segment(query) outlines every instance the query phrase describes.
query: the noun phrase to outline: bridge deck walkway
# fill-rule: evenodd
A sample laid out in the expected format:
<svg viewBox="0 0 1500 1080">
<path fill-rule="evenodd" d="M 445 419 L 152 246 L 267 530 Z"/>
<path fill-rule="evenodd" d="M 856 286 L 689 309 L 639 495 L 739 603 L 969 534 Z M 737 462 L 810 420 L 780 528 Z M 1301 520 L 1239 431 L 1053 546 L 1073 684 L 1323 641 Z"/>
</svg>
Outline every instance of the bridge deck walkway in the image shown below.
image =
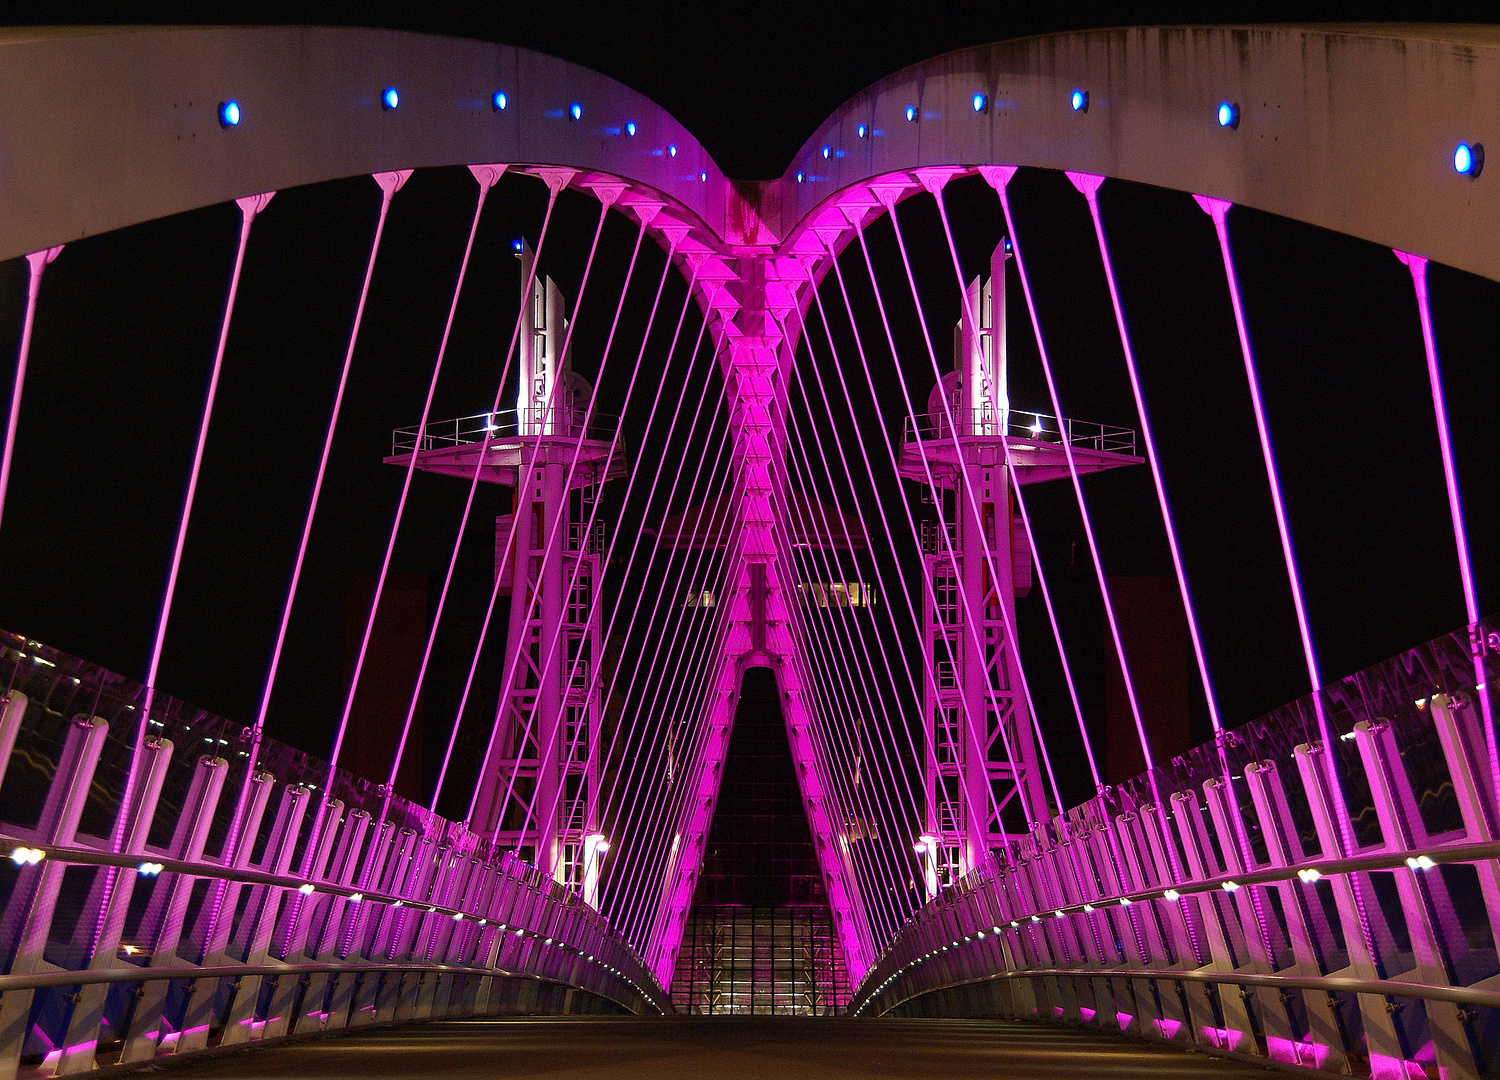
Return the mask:
<svg viewBox="0 0 1500 1080">
<path fill-rule="evenodd" d="M 1104 1034 L 1007 1021 L 810 1019 L 789 1017 L 666 1018 L 516 1018 L 430 1023 L 324 1038 L 189 1063 L 170 1071 L 184 1078 L 442 1078 L 446 1080 L 517 1077 L 580 1080 L 714 1080 L 848 1080 L 855 1077 L 1014 1080 L 1080 1080 L 1173 1080 L 1265 1078 L 1267 1068 Z"/>
</svg>

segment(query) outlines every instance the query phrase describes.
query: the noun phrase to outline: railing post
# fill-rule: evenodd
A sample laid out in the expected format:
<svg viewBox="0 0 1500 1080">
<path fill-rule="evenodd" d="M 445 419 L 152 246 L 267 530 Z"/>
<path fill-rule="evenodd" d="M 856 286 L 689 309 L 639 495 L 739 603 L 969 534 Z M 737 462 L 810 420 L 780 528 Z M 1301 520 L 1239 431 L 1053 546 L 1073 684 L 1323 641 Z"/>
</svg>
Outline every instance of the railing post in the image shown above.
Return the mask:
<svg viewBox="0 0 1500 1080">
<path fill-rule="evenodd" d="M 1233 972 L 1241 967 L 1234 940 L 1236 927 L 1231 927 L 1222 906 L 1229 898 L 1210 894 L 1198 894 L 1179 901 L 1196 909 L 1198 926 L 1208 947 L 1208 962 L 1197 970 Z M 1196 1033 L 1198 1038 L 1220 1049 L 1259 1055 L 1263 1052 L 1257 1043 L 1244 988 L 1236 984 L 1215 984 L 1225 1030 L 1222 1036 L 1214 1027 Z M 1213 864 L 1213 851 L 1204 832 L 1201 807 L 1194 792 L 1185 791 L 1172 794 L 1174 821 L 1191 876 L 1201 881 L 1218 875 L 1218 867 Z M 1227 850 L 1235 841 L 1232 833 L 1220 839 Z"/>
<path fill-rule="evenodd" d="M 1388 850 L 1414 851 L 1414 834 L 1422 824 L 1410 821 L 1397 785 L 1405 785 L 1404 770 L 1399 767 L 1399 753 L 1388 725 L 1361 720 L 1354 725 L 1354 734 Z M 1413 970 L 1387 976 L 1442 986 L 1454 984 L 1452 960 L 1436 921 L 1430 888 L 1424 874 L 1397 872 L 1393 875 L 1412 950 Z M 1478 1076 L 1468 1025 L 1456 1003 L 1424 1000 L 1427 1023 L 1441 1076 L 1455 1080 L 1475 1080 Z"/>
<path fill-rule="evenodd" d="M 395 928 L 400 926 L 403 909 L 384 905 L 360 905 L 375 908 L 371 920 L 373 924 L 360 933 L 359 959 L 371 962 L 388 959 L 388 952 Z M 411 829 L 402 829 L 392 836 L 387 858 L 377 869 L 379 875 L 375 880 L 381 883 L 380 892 L 400 897 L 405 895 L 401 888 L 416 840 L 416 834 Z M 349 1022 L 350 1026 L 373 1023 L 380 1019 L 381 1002 L 390 995 L 386 976 L 366 975 L 361 982 Z"/>
<path fill-rule="evenodd" d="M 1327 973 L 1363 979 L 1380 979 L 1384 975 L 1380 959 L 1366 942 L 1369 929 L 1364 923 L 1352 875 L 1341 875 L 1328 879 L 1334 896 L 1348 963 L 1345 969 Z M 1357 998 L 1371 1070 L 1371 1080 L 1407 1080 L 1401 1041 L 1385 998 L 1361 993 Z M 1327 855 L 1340 853 L 1339 827 L 1334 816 L 1337 812 L 1327 782 L 1327 771 L 1318 758 L 1328 750 L 1301 743 L 1293 753 L 1312 814 L 1322 851 Z"/>
<path fill-rule="evenodd" d="M 293 1033 L 301 1033 L 342 1027 L 347 1020 L 347 1010 L 337 1013 L 329 1002 L 330 984 L 349 977 L 328 973 L 314 973 L 310 977 L 292 1027 Z M 309 932 L 303 946 L 303 956 L 309 961 L 327 960 L 337 956 L 346 913 L 352 904 L 345 896 L 330 896 L 309 920 Z M 360 809 L 343 816 L 329 880 L 346 888 L 353 885 L 360 871 L 364 840 L 371 821 L 370 813 Z"/>
<path fill-rule="evenodd" d="M 1185 1025 L 1185 1006 L 1180 983 L 1162 986 L 1149 979 L 1134 983 L 1137 1004 L 1142 1007 L 1140 1014 L 1133 1018 L 1130 1027 L 1141 1034 L 1162 1037 L 1168 1032 L 1180 1032 Z M 1116 835 L 1124 862 L 1125 881 L 1131 891 L 1142 892 L 1151 887 L 1157 880 L 1149 871 L 1151 866 L 1139 814 L 1125 814 L 1115 819 Z M 1146 950 L 1143 960 L 1144 965 L 1173 966 L 1178 961 L 1171 945 L 1161 906 L 1152 900 L 1132 905 L 1131 917 Z"/>
<path fill-rule="evenodd" d="M 1182 900 L 1163 900 L 1159 902 L 1164 913 L 1163 922 L 1176 962 L 1172 966 L 1190 971 L 1199 969 L 1208 962 L 1202 946 L 1203 931 L 1197 910 Z M 1177 855 L 1170 849 L 1174 842 L 1162 808 L 1149 806 L 1141 809 L 1139 820 L 1155 870 L 1156 880 L 1169 886 L 1180 883 Z M 1215 1027 L 1215 1013 L 1206 985 L 1196 981 L 1184 981 L 1179 983 L 1190 1023 L 1174 1028 L 1165 1019 L 1159 1032 L 1163 1038 L 1205 1042 L 1205 1030 Z"/>
<path fill-rule="evenodd" d="M 17 690 L 11 689 L 0 696 L 0 785 L 4 782 L 17 736 L 20 730 L 28 703 L 27 696 Z"/>
<path fill-rule="evenodd" d="M 1304 990 L 1300 992 L 1307 1018 L 1308 1040 L 1293 1039 L 1291 1046 L 1283 1047 L 1268 1039 L 1268 1052 L 1272 1060 L 1315 1067 L 1329 1072 L 1348 1073 L 1350 1069 L 1341 1022 L 1329 993 L 1318 990 Z M 1245 774 L 1272 866 L 1291 868 L 1307 861 L 1286 797 L 1280 776 L 1273 761 L 1247 764 Z M 1274 885 L 1280 895 L 1294 964 L 1278 973 L 1305 976 L 1326 975 L 1325 943 L 1332 941 L 1321 900 L 1288 881 Z"/>
<path fill-rule="evenodd" d="M 273 929 L 284 889 L 278 886 L 253 885 L 250 896 L 234 938 L 234 960 L 262 966 L 267 962 Z M 312 793 L 310 789 L 299 785 L 288 785 L 283 789 L 276 819 L 261 863 L 273 874 L 284 875 L 288 871 Z M 232 1045 L 258 1039 L 262 1029 L 256 1020 L 256 1011 L 265 975 L 240 976 L 225 1017 L 221 1045 Z M 183 1033 L 178 1050 L 195 1049 L 206 1043 L 208 1031 L 204 1028 Z"/>
<path fill-rule="evenodd" d="M 101 867 L 94 871 L 94 881 L 75 935 L 75 943 L 84 947 L 89 958 L 87 970 L 130 966 L 118 958 L 121 935 L 138 877 L 129 868 Z M 131 803 L 118 811 L 124 818 L 119 832 L 123 854 L 143 854 L 174 747 L 166 738 L 148 738 L 134 757 L 132 768 L 145 774 L 132 786 Z M 56 1055 L 56 1072 L 61 1075 L 92 1070 L 110 985 L 102 983 L 80 986 L 62 1044 Z"/>
<path fill-rule="evenodd" d="M 334 977 L 329 995 L 328 1016 L 323 1027 L 331 1029 L 369 1022 L 373 1017 L 362 1015 L 361 1006 L 368 994 L 372 1000 L 378 977 L 341 974 Z M 385 915 L 386 907 L 369 901 L 346 906 L 335 949 L 340 959 L 362 961 L 367 959 L 373 934 Z M 358 880 L 361 889 L 378 890 L 386 875 L 386 866 L 398 855 L 397 830 L 391 822 L 380 822 L 371 840 L 370 851 L 361 868 Z"/>
<path fill-rule="evenodd" d="M 0 928 L 0 956 L 10 959 L 9 974 L 30 974 L 46 970 L 59 970 L 44 960 L 44 951 L 65 870 L 65 864 L 47 861 L 20 867 Z M 71 723 L 39 821 L 36 835 L 45 844 L 72 845 L 108 731 L 107 722 L 99 717 L 79 717 Z M 0 999 L 0 1080 L 14 1080 L 26 1039 L 34 990 L 7 991 Z"/>
<path fill-rule="evenodd" d="M 197 964 L 210 965 L 228 962 L 231 958 L 225 953 L 234 925 L 234 919 L 242 884 L 217 880 L 210 883 L 194 929 L 193 943 Z M 195 979 L 183 1011 L 179 1030 L 171 1038 L 174 1051 L 180 1053 L 192 1047 L 205 1045 L 210 1027 L 217 1016 L 216 1006 L 221 979 Z M 243 782 L 253 785 L 237 835 L 226 838 L 226 850 L 232 851 L 229 869 L 243 869 L 249 864 L 254 844 L 275 780 L 269 773 L 257 772 Z M 162 1047 L 170 1036 L 164 1019 L 159 1033 L 158 1048 Z"/>
<path fill-rule="evenodd" d="M 334 898 L 325 894 L 316 898 L 298 895 L 288 897 L 273 933 L 270 954 L 289 963 L 307 962 L 307 944 L 316 918 L 330 907 Z M 342 801 L 325 797 L 324 813 L 315 819 L 321 834 L 308 837 L 308 844 L 313 846 L 313 857 L 309 865 L 309 883 L 326 880 L 326 874 L 335 839 L 341 832 L 344 805 Z M 284 975 L 279 978 L 269 1001 L 260 1038 L 269 1039 L 284 1035 L 291 1029 L 292 1011 L 297 1007 L 301 989 L 301 976 Z M 309 975 L 308 988 L 314 976 Z"/>
<path fill-rule="evenodd" d="M 1271 943 L 1273 932 L 1278 943 L 1285 947 L 1280 928 L 1269 913 L 1263 887 L 1244 886 L 1231 896 L 1233 910 L 1238 919 L 1239 936 L 1248 955 L 1248 963 L 1241 962 L 1241 968 L 1254 973 L 1273 973 L 1277 967 L 1276 952 Z M 1242 856 L 1238 838 L 1246 833 L 1239 805 L 1234 800 L 1233 789 L 1217 778 L 1210 778 L 1203 783 L 1212 820 L 1224 857 L 1226 873 L 1236 874 L 1254 869 Z M 1274 988 L 1250 988 L 1245 992 L 1259 1003 L 1264 1035 L 1266 1056 L 1275 1061 L 1297 1065 L 1294 1031 L 1284 995 Z"/>
<path fill-rule="evenodd" d="M 158 877 L 137 938 L 151 952 L 146 968 L 181 965 L 178 954 L 187 907 L 197 878 L 176 873 Z M 229 769 L 226 760 L 203 754 L 199 759 L 169 851 L 173 857 L 191 863 L 200 860 Z M 162 1011 L 172 984 L 165 980 L 143 981 L 125 1032 L 120 1059 L 122 1063 L 148 1059 L 155 1055 L 163 1023 Z"/>
</svg>

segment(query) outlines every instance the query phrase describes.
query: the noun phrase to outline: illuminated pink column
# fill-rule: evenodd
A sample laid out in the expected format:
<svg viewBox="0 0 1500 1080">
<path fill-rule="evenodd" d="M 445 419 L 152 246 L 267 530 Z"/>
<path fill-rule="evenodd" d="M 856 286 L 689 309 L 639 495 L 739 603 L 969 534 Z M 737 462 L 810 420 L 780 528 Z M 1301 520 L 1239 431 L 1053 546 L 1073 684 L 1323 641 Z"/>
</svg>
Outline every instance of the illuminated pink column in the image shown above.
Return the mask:
<svg viewBox="0 0 1500 1080">
<path fill-rule="evenodd" d="M 715 808 L 740 682 L 747 667 L 765 666 L 775 671 L 795 769 L 834 920 L 851 979 L 857 982 L 872 961 L 873 946 L 858 887 L 824 782 L 827 767 L 818 755 L 804 698 L 800 649 L 791 628 L 790 596 L 796 585 L 788 552 L 781 551 L 776 537 L 787 535 L 779 507 L 785 480 L 787 377 L 793 360 L 791 344 L 781 329 L 797 308 L 794 289 L 810 279 L 805 267 L 781 268 L 772 259 L 759 258 L 718 265 L 718 273 L 695 266 L 699 281 L 724 281 L 726 272 L 739 280 L 738 301 L 724 287 L 705 294 L 715 328 L 729 409 L 737 536 L 729 540 L 740 561 L 731 573 L 721 617 L 725 621 L 718 675 L 709 698 L 705 745 L 695 765 L 683 818 L 672 836 L 661 897 L 644 957 L 664 986 L 670 982 L 702 863 L 707 834 Z M 792 287 L 778 277 L 784 268 Z"/>
</svg>

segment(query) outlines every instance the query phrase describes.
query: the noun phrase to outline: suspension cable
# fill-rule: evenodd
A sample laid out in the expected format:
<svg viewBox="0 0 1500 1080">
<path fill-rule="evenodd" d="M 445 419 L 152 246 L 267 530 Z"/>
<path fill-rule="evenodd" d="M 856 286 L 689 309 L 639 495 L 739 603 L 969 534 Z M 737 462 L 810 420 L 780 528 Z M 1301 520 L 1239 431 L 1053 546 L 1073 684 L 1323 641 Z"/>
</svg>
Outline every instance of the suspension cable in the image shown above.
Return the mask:
<svg viewBox="0 0 1500 1080">
<path fill-rule="evenodd" d="M 28 281 L 26 301 L 12 392 L 8 408 L 4 446 L 0 454 L 0 520 L 3 515 L 19 418 L 19 414 L 28 362 L 35 316 L 42 274 L 46 266 L 56 259 L 63 249 L 60 245 L 28 254 Z"/>
</svg>

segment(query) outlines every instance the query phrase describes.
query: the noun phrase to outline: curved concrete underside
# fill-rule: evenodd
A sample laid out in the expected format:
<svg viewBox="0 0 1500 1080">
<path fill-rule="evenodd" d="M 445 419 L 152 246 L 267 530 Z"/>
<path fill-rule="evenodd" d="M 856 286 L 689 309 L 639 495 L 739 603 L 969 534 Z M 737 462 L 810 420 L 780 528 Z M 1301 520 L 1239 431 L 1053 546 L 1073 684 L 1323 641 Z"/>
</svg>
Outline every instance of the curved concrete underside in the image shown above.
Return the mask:
<svg viewBox="0 0 1500 1080">
<path fill-rule="evenodd" d="M 857 1077 L 963 1080 L 1074 1080 L 1134 1080 L 1145 1075 L 1161 1080 L 1247 1080 L 1268 1075 L 1263 1066 L 1220 1059 L 1126 1037 L 1007 1021 L 864 1020 L 752 1017 L 695 1017 L 679 1019 L 505 1019 L 420 1024 L 272 1047 L 177 1068 L 178 1075 L 223 1078 L 313 1077 L 445 1077 L 456 1080 L 514 1077 L 609 1080 L 702 1080 L 706 1077 L 734 1077 L 738 1080 L 850 1080 Z"/>
<path fill-rule="evenodd" d="M 508 46 L 388 31 L 308 28 L 198 28 L 13 31 L 0 38 L 0 259 L 252 193 L 393 169 L 501 162 L 578 168 L 576 183 L 618 176 L 632 188 L 623 204 L 658 201 L 670 207 L 657 235 L 679 223 L 710 249 L 774 248 L 833 195 L 884 175 L 928 166 L 1006 164 L 1091 172 L 1222 198 L 1422 255 L 1500 280 L 1500 166 L 1473 180 L 1454 173 L 1450 155 L 1461 139 L 1500 146 L 1500 31 L 1492 27 L 1137 28 L 1054 35 L 964 49 L 896 73 L 856 97 L 824 123 L 778 182 L 730 185 L 690 134 L 660 107 L 611 79 L 565 62 Z M 243 103 L 245 120 L 234 130 L 220 129 L 216 106 L 230 96 Z M 1222 99 L 1241 105 L 1239 129 L 1220 129 L 1212 114 Z M 1068 107 L 1074 87 L 1090 93 L 1087 113 Z M 400 88 L 399 109 L 380 107 L 385 86 Z M 504 112 L 490 104 L 497 89 L 508 94 Z M 970 103 L 977 92 L 989 103 L 979 114 Z"/>
</svg>

